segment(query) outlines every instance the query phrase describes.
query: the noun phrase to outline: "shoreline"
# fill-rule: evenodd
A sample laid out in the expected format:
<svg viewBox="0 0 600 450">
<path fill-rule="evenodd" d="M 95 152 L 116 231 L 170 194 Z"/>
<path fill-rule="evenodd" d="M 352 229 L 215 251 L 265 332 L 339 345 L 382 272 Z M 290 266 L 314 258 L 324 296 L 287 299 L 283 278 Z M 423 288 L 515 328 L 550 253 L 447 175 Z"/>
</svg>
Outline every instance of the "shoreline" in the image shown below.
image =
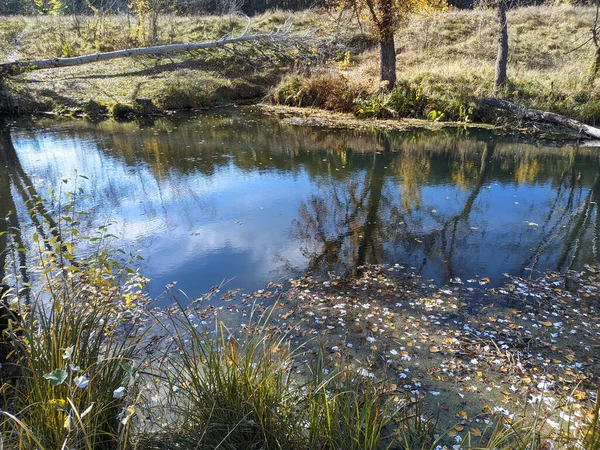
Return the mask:
<svg viewBox="0 0 600 450">
<path fill-rule="evenodd" d="M 274 105 L 258 101 L 254 103 L 232 103 L 215 105 L 208 107 L 179 110 L 171 110 L 149 114 L 138 114 L 133 112 L 120 118 L 112 117 L 108 115 L 97 116 L 65 114 L 54 111 L 42 111 L 29 114 L 0 114 L 0 120 L 16 120 L 24 116 L 36 118 L 55 118 L 59 120 L 85 120 L 95 123 L 112 121 L 129 122 L 167 118 L 180 114 L 191 115 L 199 112 L 210 113 L 229 108 L 247 108 L 254 109 L 267 116 L 272 117 L 287 125 L 303 127 L 309 127 L 341 131 L 345 130 L 363 132 L 458 132 L 478 132 L 489 133 L 496 137 L 512 138 L 525 143 L 540 143 L 557 147 L 571 145 L 587 147 L 599 147 L 600 142 L 570 130 L 551 127 L 541 129 L 533 124 L 517 128 L 474 122 L 435 121 L 413 118 L 382 119 L 370 118 L 359 118 L 350 113 L 341 113 L 317 108 Z"/>
</svg>

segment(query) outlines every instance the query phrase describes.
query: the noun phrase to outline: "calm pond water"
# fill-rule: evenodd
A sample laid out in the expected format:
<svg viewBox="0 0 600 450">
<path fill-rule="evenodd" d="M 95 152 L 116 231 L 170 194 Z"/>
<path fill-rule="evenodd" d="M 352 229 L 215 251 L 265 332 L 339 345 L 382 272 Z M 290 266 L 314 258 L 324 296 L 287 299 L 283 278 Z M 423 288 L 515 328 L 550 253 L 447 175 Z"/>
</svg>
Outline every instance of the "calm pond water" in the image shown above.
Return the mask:
<svg viewBox="0 0 600 450">
<path fill-rule="evenodd" d="M 237 109 L 137 123 L 44 120 L 8 124 L 0 129 L 0 218 L 15 210 L 10 225 L 26 224 L 24 201 L 34 190 L 43 196 L 52 186 L 71 189 L 75 178 L 89 197 L 82 207 L 90 213 L 82 231 L 87 232 L 108 221 L 117 221 L 114 231 L 122 248 L 142 250 L 141 272 L 152 280 L 148 287 L 153 297 L 163 292 L 165 284 L 177 280 L 178 287 L 194 297 L 227 279 L 226 289 L 240 288 L 250 291 L 309 272 L 317 275 L 352 272 L 363 263 L 402 264 L 442 284 L 453 278 L 489 277 L 493 283 L 501 283 L 504 273 L 526 275 L 542 270 L 562 270 L 598 261 L 600 224 L 597 206 L 600 199 L 600 153 L 594 149 L 569 147 L 553 148 L 504 140 L 477 133 L 364 133 L 289 126 L 249 109 Z M 2 219 L 0 232 L 9 225 Z"/>
</svg>

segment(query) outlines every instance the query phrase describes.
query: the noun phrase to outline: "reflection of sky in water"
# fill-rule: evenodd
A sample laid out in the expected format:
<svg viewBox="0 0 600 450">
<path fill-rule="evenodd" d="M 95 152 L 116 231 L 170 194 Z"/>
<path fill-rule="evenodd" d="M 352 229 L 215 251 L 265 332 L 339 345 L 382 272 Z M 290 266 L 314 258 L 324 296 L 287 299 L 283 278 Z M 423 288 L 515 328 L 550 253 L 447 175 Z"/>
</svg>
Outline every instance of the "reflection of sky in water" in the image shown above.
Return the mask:
<svg viewBox="0 0 600 450">
<path fill-rule="evenodd" d="M 15 135 L 15 143 L 21 163 L 27 172 L 42 185 L 49 187 L 54 179 L 69 178 L 63 189 L 72 190 L 75 173 L 87 176 L 87 180 L 79 177 L 77 182 L 91 198 L 86 201 L 85 208 L 93 211 L 92 228 L 110 220 L 118 223 L 113 230 L 127 249 L 142 249 L 142 272 L 151 278 L 150 288 L 153 294 L 161 293 L 166 283 L 177 280 L 179 288 L 187 292 L 198 294 L 227 279 L 234 278 L 227 286 L 257 287 L 278 279 L 279 256 L 299 267 L 303 262 L 303 257 L 290 239 L 288 227 L 295 216 L 300 196 L 311 188 L 306 174 L 239 171 L 232 163 L 208 177 L 198 174 L 175 175 L 158 181 L 143 163 L 133 169 L 99 152 L 91 141 L 77 141 L 52 133 L 39 140 L 19 139 Z"/>
<path fill-rule="evenodd" d="M 573 261 L 575 267 L 597 259 L 589 244 L 600 230 L 595 214 L 598 162 L 595 156 L 568 157 L 568 149 L 540 149 L 522 144 L 496 145 L 484 170 L 481 156 L 487 143 L 475 140 L 453 141 L 449 152 L 440 138 L 424 150 L 422 142 L 399 137 L 391 141 L 391 152 L 381 154 L 382 144 L 369 134 L 358 135 L 285 127 L 272 122 L 246 122 L 240 119 L 212 124 L 192 119 L 165 133 L 126 124 L 107 128 L 55 126 L 42 131 L 13 130 L 13 142 L 25 172 L 39 185 L 58 185 L 61 178 L 73 179 L 76 172 L 89 178 L 77 180 L 90 198 L 83 207 L 91 212 L 87 232 L 109 220 L 118 222 L 113 230 L 126 250 L 142 249 L 142 273 L 151 279 L 150 293 L 157 296 L 168 282 L 178 280 L 178 287 L 193 297 L 230 278 L 227 288 L 259 289 L 270 281 L 281 281 L 298 274 L 316 260 L 321 271 L 336 270 L 359 263 L 361 247 L 367 262 L 398 263 L 416 267 L 423 275 L 445 282 L 451 277 L 490 276 L 497 284 L 504 273 L 523 274 L 529 265 L 539 269 L 563 269 Z M 595 196 L 586 215 L 590 217 L 575 240 L 568 239 L 589 192 Z M 366 222 L 371 212 L 377 223 L 371 230 Z M 358 208 L 349 199 L 360 198 Z M 72 189 L 72 180 L 63 189 Z"/>
</svg>

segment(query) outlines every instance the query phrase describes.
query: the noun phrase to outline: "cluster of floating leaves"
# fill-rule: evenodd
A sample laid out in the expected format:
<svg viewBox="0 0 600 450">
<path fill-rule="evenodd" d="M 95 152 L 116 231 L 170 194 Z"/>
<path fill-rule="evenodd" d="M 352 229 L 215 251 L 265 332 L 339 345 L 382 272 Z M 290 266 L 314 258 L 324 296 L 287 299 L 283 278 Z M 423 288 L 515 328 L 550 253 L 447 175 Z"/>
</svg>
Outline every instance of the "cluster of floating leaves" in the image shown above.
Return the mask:
<svg viewBox="0 0 600 450">
<path fill-rule="evenodd" d="M 484 277 L 463 281 L 457 278 L 441 288 L 398 265 L 394 267 L 366 266 L 359 278 L 318 281 L 307 277 L 294 281 L 276 318 L 278 327 L 292 333 L 298 345 L 309 341 L 324 342 L 331 363 L 353 361 L 366 377 L 385 377 L 412 396 L 423 400 L 431 412 L 441 411 L 441 426 L 450 425 L 449 436 L 459 442 L 467 432 L 478 437 L 499 413 L 509 422 L 529 410 L 539 410 L 549 426 L 558 429 L 566 423 L 573 429 L 585 423 L 585 402 L 594 401 L 600 368 L 596 359 L 600 329 L 599 301 L 600 275 L 594 268 L 564 274 L 550 273 L 534 281 L 508 276 L 500 288 L 489 288 L 490 278 Z"/>
</svg>

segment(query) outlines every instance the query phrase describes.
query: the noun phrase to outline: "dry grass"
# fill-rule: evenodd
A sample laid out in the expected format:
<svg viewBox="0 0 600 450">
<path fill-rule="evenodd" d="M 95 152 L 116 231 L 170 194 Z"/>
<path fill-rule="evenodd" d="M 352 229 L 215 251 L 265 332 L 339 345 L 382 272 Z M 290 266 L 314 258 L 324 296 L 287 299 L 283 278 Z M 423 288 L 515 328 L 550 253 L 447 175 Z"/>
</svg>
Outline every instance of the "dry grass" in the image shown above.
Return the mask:
<svg viewBox="0 0 600 450">
<path fill-rule="evenodd" d="M 80 109 L 91 97 L 108 106 L 118 103 L 130 103 L 137 97 L 148 97 L 161 108 L 173 109 L 202 106 L 261 98 L 287 73 L 294 70 L 296 63 L 289 55 L 273 52 L 266 57 L 249 45 L 232 52 L 223 50 L 176 55 L 171 58 L 137 58 L 76 67 L 32 72 L 18 80 L 21 90 L 26 87 L 37 101 L 20 102 L 22 111 L 44 107 Z M 492 95 L 495 57 L 495 21 L 493 10 L 453 10 L 425 17 L 414 16 L 397 32 L 398 78 L 424 98 L 424 107 L 409 111 L 412 116 L 460 120 L 467 118 L 477 120 L 477 106 L 482 98 Z M 510 52 L 506 98 L 527 106 L 554 111 L 593 124 L 600 122 L 600 87 L 589 79 L 593 49 L 589 39 L 595 12 L 593 8 L 568 6 L 539 6 L 514 9 L 509 14 Z M 349 52 L 330 55 L 327 70 L 312 70 L 312 78 L 302 72 L 294 76 L 297 90 L 289 93 L 290 77 L 270 93 L 269 99 L 282 104 L 312 106 L 351 112 L 368 111 L 365 115 L 388 116 L 389 104 L 377 105 L 379 60 L 378 50 L 358 28 L 332 22 L 330 15 L 310 11 L 291 13 L 274 11 L 253 18 L 252 31 L 273 31 L 291 16 L 298 33 L 310 28 L 319 28 L 329 34 L 334 30 L 347 39 Z M 151 43 L 148 24 L 141 34 L 137 32 L 137 20 L 134 16 L 119 15 L 107 17 L 7 17 L 0 24 L 0 59 L 69 56 Z M 247 23 L 244 17 L 209 17 L 165 15 L 158 17 L 157 43 L 189 42 L 215 39 L 229 32 L 240 32 Z M 19 104 L 19 99 L 5 103 Z"/>
<path fill-rule="evenodd" d="M 539 6 L 514 9 L 509 14 L 510 56 L 508 70 L 509 81 L 504 97 L 527 106 L 563 113 L 586 122 L 597 123 L 600 119 L 600 88 L 589 80 L 593 51 L 591 43 L 581 46 L 588 40 L 595 13 L 594 8 L 565 6 Z M 443 112 L 445 119 L 463 120 L 466 116 L 477 119 L 477 106 L 482 98 L 494 95 L 493 86 L 496 46 L 495 38 L 496 24 L 493 10 L 454 10 L 427 17 L 413 17 L 397 34 L 397 78 L 417 90 L 421 90 L 427 104 L 418 117 L 438 118 Z M 340 72 L 350 85 L 361 87 L 359 91 L 371 93 L 357 100 L 354 113 L 365 109 L 365 103 L 374 103 L 373 97 L 378 87 L 379 69 L 378 48 L 372 48 L 358 55 L 352 55 L 352 65 L 332 65 L 336 70 L 330 74 L 332 80 L 339 78 Z M 374 105 L 371 110 L 386 106 L 386 98 L 381 105 Z"/>
</svg>

